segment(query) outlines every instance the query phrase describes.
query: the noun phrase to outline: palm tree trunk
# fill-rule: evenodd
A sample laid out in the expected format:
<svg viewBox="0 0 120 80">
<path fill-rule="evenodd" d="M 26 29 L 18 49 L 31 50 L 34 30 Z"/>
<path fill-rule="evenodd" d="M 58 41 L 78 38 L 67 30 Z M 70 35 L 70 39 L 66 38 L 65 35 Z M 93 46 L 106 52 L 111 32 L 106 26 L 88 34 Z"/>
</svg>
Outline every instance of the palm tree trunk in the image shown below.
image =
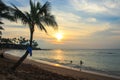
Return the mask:
<svg viewBox="0 0 120 80">
<path fill-rule="evenodd" d="M 28 54 L 28 51 L 26 51 L 24 55 L 16 62 L 18 63 L 14 63 L 16 64 L 12 67 L 11 68 L 14 72 L 18 66 L 22 64 L 22 63 L 26 58 Z"/>
<path fill-rule="evenodd" d="M 23 64 L 22 63 L 27 57 L 29 53 L 27 49 L 25 53 L 20 59 L 19 59 L 17 63 L 14 63 L 16 64 L 12 67 L 10 68 L 14 71 L 15 71 L 19 65 Z M 34 31 L 30 31 L 30 47 L 32 47 L 33 34 Z"/>
<path fill-rule="evenodd" d="M 4 58 L 4 50 L 1 49 L 0 58 Z"/>
<path fill-rule="evenodd" d="M 30 35 L 30 47 L 32 47 L 32 46 L 33 34 L 34 30 L 31 30 Z"/>
</svg>

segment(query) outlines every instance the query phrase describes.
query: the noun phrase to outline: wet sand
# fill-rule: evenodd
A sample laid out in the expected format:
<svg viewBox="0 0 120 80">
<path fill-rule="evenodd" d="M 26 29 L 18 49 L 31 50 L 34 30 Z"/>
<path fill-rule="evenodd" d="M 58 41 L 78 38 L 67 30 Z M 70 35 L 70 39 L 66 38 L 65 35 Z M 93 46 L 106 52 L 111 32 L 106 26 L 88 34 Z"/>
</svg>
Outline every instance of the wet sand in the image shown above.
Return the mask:
<svg viewBox="0 0 120 80">
<path fill-rule="evenodd" d="M 13 73 L 12 74 L 8 72 L 8 70 L 16 61 L 16 60 L 20 59 L 18 57 L 12 56 L 8 54 L 3 55 L 6 57 L 4 58 L 0 58 L 0 80 L 120 80 L 120 79 L 114 78 L 107 76 L 95 74 L 84 72 L 74 70 L 62 67 L 56 64 L 57 65 L 53 65 L 42 63 L 37 62 L 33 60 L 26 59 L 22 65 L 18 67 L 16 71 Z"/>
</svg>

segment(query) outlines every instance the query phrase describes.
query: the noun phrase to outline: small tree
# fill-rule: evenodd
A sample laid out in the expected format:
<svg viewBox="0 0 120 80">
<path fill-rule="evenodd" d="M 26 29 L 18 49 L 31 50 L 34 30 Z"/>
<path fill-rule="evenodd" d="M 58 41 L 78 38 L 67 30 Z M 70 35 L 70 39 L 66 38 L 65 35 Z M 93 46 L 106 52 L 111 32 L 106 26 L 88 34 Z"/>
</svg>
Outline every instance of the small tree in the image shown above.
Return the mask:
<svg viewBox="0 0 120 80">
<path fill-rule="evenodd" d="M 24 38 L 25 37 L 20 36 L 20 38 L 18 38 L 18 42 L 20 45 L 27 44 L 29 40 Z"/>
</svg>

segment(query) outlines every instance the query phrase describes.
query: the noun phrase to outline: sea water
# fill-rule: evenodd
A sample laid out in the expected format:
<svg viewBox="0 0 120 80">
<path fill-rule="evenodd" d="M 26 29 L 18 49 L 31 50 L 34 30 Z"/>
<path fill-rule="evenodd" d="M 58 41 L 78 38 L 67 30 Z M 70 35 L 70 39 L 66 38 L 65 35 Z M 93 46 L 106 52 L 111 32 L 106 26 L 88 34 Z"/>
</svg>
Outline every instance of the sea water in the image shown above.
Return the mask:
<svg viewBox="0 0 120 80">
<path fill-rule="evenodd" d="M 56 50 L 33 50 L 32 55 L 32 57 L 28 56 L 28 58 L 36 60 L 45 61 L 53 63 L 62 65 L 67 66 L 73 68 L 79 69 L 80 67 L 80 61 L 84 62 L 83 63 L 82 66 L 82 70 L 86 70 L 95 72 L 102 73 L 115 76 L 120 76 L 120 50 L 110 49 L 81 49 L 83 50 L 75 49 L 70 49 L 64 50 L 58 49 Z M 16 56 L 22 56 L 25 52 L 25 50 L 12 50 L 5 52 Z"/>
</svg>

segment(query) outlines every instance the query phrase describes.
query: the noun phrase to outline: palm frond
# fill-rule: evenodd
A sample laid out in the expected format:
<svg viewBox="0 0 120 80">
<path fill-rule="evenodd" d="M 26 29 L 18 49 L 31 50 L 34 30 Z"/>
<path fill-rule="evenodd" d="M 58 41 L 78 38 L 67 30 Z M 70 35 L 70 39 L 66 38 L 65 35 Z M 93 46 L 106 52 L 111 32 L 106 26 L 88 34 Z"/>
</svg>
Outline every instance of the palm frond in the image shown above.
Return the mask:
<svg viewBox="0 0 120 80">
<path fill-rule="evenodd" d="M 31 15 L 27 12 L 25 12 L 26 16 L 28 20 L 28 22 L 27 22 L 29 26 L 30 30 L 32 27 L 32 23 L 33 25 L 32 21 L 33 22 L 31 18 Z"/>
<path fill-rule="evenodd" d="M 51 3 L 47 1 L 41 8 L 39 13 L 41 14 L 45 14 L 45 15 L 49 13 L 50 13 L 51 8 L 50 4 Z"/>
<path fill-rule="evenodd" d="M 0 24 L 4 24 L 4 23 L 0 21 Z"/>
<path fill-rule="evenodd" d="M 0 25 L 0 30 L 4 30 L 5 29 L 1 26 Z"/>
<path fill-rule="evenodd" d="M 0 14 L 1 18 L 3 18 L 7 19 L 11 21 L 15 21 L 15 19 L 13 15 L 11 14 L 9 13 L 11 12 L 5 12 Z"/>
<path fill-rule="evenodd" d="M 29 19 L 28 19 L 26 15 L 13 4 L 11 5 L 15 8 L 14 11 L 14 15 L 16 20 L 19 19 L 21 20 L 23 24 L 27 24 Z"/>
<path fill-rule="evenodd" d="M 2 35 L 2 32 L 0 30 L 0 35 Z"/>
<path fill-rule="evenodd" d="M 9 6 L 8 6 L 1 1 L 3 0 L 0 0 L 0 18 L 5 18 L 11 21 L 15 21 L 14 17 L 12 13 L 12 8 Z"/>
<path fill-rule="evenodd" d="M 41 24 L 43 23 L 38 22 L 37 25 L 40 30 L 44 30 L 47 34 L 47 32 L 46 28 Z"/>
<path fill-rule="evenodd" d="M 55 29 L 59 28 L 56 26 L 58 26 L 56 20 L 55 22 L 55 17 L 53 15 L 47 14 L 48 15 L 44 16 L 42 22 L 48 26 L 51 26 Z"/>
<path fill-rule="evenodd" d="M 30 8 L 32 13 L 33 7 L 34 9 L 34 5 L 32 1 L 32 0 L 30 0 Z"/>
<path fill-rule="evenodd" d="M 2 0 L 0 0 L 0 11 L 7 10 L 8 10 L 8 9 L 7 5 L 4 4 Z"/>
<path fill-rule="evenodd" d="M 41 5 L 38 1 L 36 6 L 39 10 L 41 7 Z"/>
</svg>

